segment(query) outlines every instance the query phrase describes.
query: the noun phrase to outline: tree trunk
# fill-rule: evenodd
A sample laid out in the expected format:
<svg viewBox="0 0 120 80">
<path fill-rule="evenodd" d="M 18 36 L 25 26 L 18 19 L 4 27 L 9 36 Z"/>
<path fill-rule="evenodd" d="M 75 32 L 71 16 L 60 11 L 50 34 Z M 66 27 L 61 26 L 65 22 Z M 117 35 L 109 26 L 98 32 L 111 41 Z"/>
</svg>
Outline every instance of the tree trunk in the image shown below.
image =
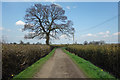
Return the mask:
<svg viewBox="0 0 120 80">
<path fill-rule="evenodd" d="M 49 34 L 46 34 L 46 44 L 49 45 Z"/>
</svg>

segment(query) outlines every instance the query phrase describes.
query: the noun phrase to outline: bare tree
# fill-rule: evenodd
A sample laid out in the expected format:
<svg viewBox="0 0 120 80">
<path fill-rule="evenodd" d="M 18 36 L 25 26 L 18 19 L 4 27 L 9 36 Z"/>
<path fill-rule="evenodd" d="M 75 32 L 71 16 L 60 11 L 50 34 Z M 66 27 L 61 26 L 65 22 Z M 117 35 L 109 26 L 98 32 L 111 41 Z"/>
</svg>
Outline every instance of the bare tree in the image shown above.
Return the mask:
<svg viewBox="0 0 120 80">
<path fill-rule="evenodd" d="M 24 43 L 21 39 L 19 44 L 24 44 Z"/>
<path fill-rule="evenodd" d="M 84 45 L 88 45 L 88 42 L 86 41 L 84 41 Z"/>
<path fill-rule="evenodd" d="M 5 44 L 9 43 L 7 41 L 7 36 L 3 35 L 2 36 L 1 42 L 2 41 L 1 43 Z"/>
<path fill-rule="evenodd" d="M 68 18 L 65 15 L 65 10 L 62 9 L 62 7 L 56 4 L 46 5 L 38 4 L 34 4 L 34 6 L 32 6 L 26 10 L 26 13 L 25 18 L 26 24 L 24 26 L 23 30 L 28 30 L 30 33 L 26 35 L 25 34 L 25 39 L 30 39 L 35 38 L 42 39 L 46 39 L 46 44 L 49 45 L 49 41 L 50 42 L 49 40 L 52 39 L 50 38 L 59 39 L 59 36 L 63 34 L 67 35 L 68 36 L 72 35 L 74 31 L 74 28 L 71 26 L 73 25 L 72 21 L 66 19 Z"/>
</svg>

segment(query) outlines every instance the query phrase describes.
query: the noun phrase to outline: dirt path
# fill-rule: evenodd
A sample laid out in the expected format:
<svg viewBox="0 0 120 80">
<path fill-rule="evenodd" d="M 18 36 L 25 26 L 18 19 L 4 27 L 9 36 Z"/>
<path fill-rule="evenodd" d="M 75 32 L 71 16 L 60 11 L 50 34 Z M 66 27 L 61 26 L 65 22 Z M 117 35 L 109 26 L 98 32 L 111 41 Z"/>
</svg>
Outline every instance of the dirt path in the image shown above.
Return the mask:
<svg viewBox="0 0 120 80">
<path fill-rule="evenodd" d="M 58 49 L 56 49 L 55 53 L 42 67 L 38 72 L 38 73 L 35 74 L 34 78 L 86 78 L 84 74 L 80 70 L 68 56 L 68 55 L 63 52 L 59 47 Z"/>
</svg>

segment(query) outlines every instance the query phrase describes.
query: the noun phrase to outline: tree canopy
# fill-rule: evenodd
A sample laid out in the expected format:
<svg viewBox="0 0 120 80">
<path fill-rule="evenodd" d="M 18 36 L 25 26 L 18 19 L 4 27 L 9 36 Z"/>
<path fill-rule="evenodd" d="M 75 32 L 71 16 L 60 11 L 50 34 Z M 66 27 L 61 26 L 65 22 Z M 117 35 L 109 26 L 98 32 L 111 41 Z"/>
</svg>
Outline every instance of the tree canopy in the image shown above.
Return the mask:
<svg viewBox="0 0 120 80">
<path fill-rule="evenodd" d="M 64 9 L 60 6 L 56 4 L 45 5 L 39 4 L 34 4 L 34 5 L 27 9 L 26 10 L 26 14 L 24 18 L 25 20 L 26 25 L 25 23 L 23 30 L 28 30 L 29 32 L 26 36 L 25 34 L 25 39 L 31 39 L 35 38 L 40 39 L 46 39 L 46 44 L 49 45 L 49 40 L 52 38 L 59 39 L 59 36 L 63 34 L 69 36 L 74 33 L 75 30 L 74 30 L 72 21 L 67 19 L 67 16 L 65 16 L 65 10 L 62 10 Z"/>
</svg>

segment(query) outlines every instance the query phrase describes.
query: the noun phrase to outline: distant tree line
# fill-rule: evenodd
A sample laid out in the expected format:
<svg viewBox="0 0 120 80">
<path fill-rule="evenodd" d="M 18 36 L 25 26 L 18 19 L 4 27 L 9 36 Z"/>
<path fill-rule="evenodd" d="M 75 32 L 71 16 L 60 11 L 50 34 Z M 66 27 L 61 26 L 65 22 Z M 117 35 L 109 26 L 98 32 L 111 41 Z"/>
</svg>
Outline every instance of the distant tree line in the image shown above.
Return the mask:
<svg viewBox="0 0 120 80">
<path fill-rule="evenodd" d="M 87 45 L 92 45 L 90 44 L 95 45 L 104 45 L 105 43 L 105 41 L 101 41 L 103 40 L 99 41 L 89 41 L 91 42 L 84 41 L 84 43 L 82 44 Z"/>
<path fill-rule="evenodd" d="M 35 43 L 25 42 L 21 40 L 20 41 L 19 43 L 14 42 L 8 43 L 4 41 L 5 42 L 0 41 L 0 43 L 5 44 L 17 44 L 28 45 L 32 44 L 37 45 L 41 45 L 43 44 L 39 42 Z"/>
</svg>

